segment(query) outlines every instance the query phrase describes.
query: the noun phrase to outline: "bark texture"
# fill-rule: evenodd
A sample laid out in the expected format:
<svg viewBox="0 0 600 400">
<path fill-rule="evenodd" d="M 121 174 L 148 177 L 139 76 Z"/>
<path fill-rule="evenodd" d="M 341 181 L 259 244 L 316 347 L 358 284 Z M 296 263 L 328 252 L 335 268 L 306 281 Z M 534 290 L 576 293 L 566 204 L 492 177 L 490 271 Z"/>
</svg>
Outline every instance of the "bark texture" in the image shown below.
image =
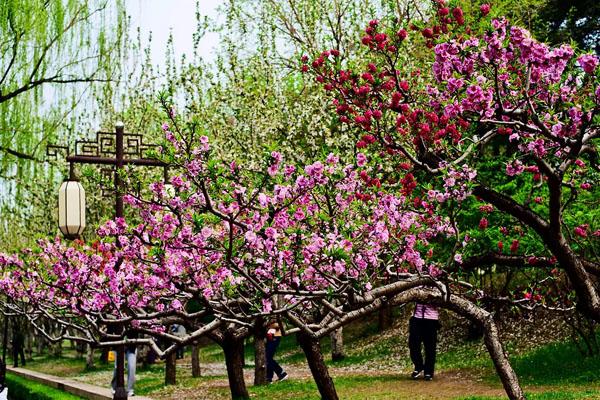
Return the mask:
<svg viewBox="0 0 600 400">
<path fill-rule="evenodd" d="M 378 325 L 379 333 L 390 328 L 392 324 L 392 308 L 390 304 L 386 302 L 386 304 L 380 308 L 378 315 Z"/>
<path fill-rule="evenodd" d="M 91 345 L 87 345 L 86 348 L 87 348 L 86 357 L 86 369 L 90 369 L 94 368 L 94 349 Z"/>
<path fill-rule="evenodd" d="M 255 364 L 254 385 L 267 385 L 266 351 L 266 343 L 264 321 L 259 318 L 256 322 L 254 332 L 254 354 Z"/>
<path fill-rule="evenodd" d="M 298 341 L 307 359 L 310 370 L 320 393 L 322 400 L 339 400 L 332 378 L 329 374 L 328 369 L 324 361 L 320 346 L 320 342 L 303 332 L 299 332 L 298 335 Z"/>
<path fill-rule="evenodd" d="M 249 399 L 249 396 L 244 379 L 243 373 L 244 357 L 244 339 L 237 337 L 233 332 L 226 331 L 223 336 L 222 346 L 224 351 L 229 383 L 231 394 L 233 400 L 244 400 Z"/>
<path fill-rule="evenodd" d="M 165 385 L 176 385 L 176 352 L 171 352 L 167 357 L 165 361 Z"/>
<path fill-rule="evenodd" d="M 199 344 L 195 343 L 192 346 L 191 362 L 192 370 L 192 377 L 197 378 L 197 377 L 201 377 L 201 370 L 199 352 L 200 352 L 200 348 Z"/>
<path fill-rule="evenodd" d="M 332 361 L 338 361 L 343 360 L 345 357 L 343 337 L 343 327 L 341 327 L 330 333 L 332 356 Z"/>
</svg>

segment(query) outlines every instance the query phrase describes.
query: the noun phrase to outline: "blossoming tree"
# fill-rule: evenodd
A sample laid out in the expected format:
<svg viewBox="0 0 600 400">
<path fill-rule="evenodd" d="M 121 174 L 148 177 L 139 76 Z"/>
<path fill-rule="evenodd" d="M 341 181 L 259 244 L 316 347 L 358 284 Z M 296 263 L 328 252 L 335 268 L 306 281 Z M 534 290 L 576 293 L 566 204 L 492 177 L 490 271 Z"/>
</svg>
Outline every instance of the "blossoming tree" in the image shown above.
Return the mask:
<svg viewBox="0 0 600 400">
<path fill-rule="evenodd" d="M 567 44 L 553 49 L 534 40 L 526 30 L 511 25 L 503 18 L 487 21 L 490 5 L 481 6 L 480 15 L 467 19 L 460 8 L 449 9 L 441 0 L 436 4 L 438 17 L 425 26 L 416 26 L 404 21 L 370 21 L 361 42 L 371 49 L 372 58 L 365 67 L 348 68 L 338 62 L 336 51 L 325 51 L 311 62 L 303 57 L 302 69 L 313 74 L 332 95 L 339 123 L 354 126 L 357 136 L 356 147 L 373 154 L 375 163 L 394 163 L 379 175 L 398 181 L 420 209 L 432 207 L 455 220 L 459 234 L 447 268 L 460 273 L 492 265 L 520 270 L 540 269 L 539 279 L 523 289 L 525 301 L 571 307 L 575 299 L 556 295 L 559 286 L 575 292 L 577 307 L 596 321 L 600 320 L 600 299 L 597 282 L 600 271 L 600 260 L 595 249 L 600 239 L 600 230 L 594 217 L 598 212 L 597 201 L 599 122 L 600 95 L 598 58 L 588 54 L 579 55 Z M 423 40 L 433 52 L 428 68 L 415 68 L 403 48 L 406 42 Z M 464 188 L 449 171 L 466 165 L 475 174 Z"/>
<path fill-rule="evenodd" d="M 283 318 L 293 326 L 286 333 L 297 333 L 323 399 L 338 399 L 319 350 L 319 340 L 330 332 L 385 305 L 419 301 L 438 304 L 476 321 L 484 328 L 484 340 L 510 399 L 524 398 L 517 379 L 502 348 L 492 314 L 476 303 L 484 299 L 505 300 L 469 279 L 469 270 L 484 264 L 539 269 L 544 286 L 574 288 L 578 306 L 597 320 L 600 314 L 595 275 L 600 269 L 593 248 L 597 238 L 593 220 L 574 222 L 569 213 L 578 203 L 592 201 L 597 177 L 598 105 L 597 60 L 592 56 L 575 57 L 569 46 L 552 49 L 531 39 L 526 31 L 495 19 L 487 29 L 485 19 L 470 27 L 459 7 L 451 10 L 439 3 L 437 20 L 429 27 L 404 26 L 402 21 L 370 22 L 362 42 L 371 49 L 373 60 L 360 71 L 339 62 L 337 50 L 322 53 L 310 65 L 306 56 L 302 67 L 332 92 L 339 121 L 357 129 L 359 152 L 350 164 L 333 155 L 303 168 L 285 164 L 278 152 L 268 152 L 262 169 L 253 170 L 212 157 L 208 138 L 195 133 L 197 126 L 173 116 L 163 127 L 167 140 L 162 156 L 178 171 L 171 179 L 172 193 L 161 183 L 152 184 L 150 198 L 128 195 L 125 201 L 139 212 L 139 221 L 127 225 L 124 220 L 111 221 L 99 230 L 104 239 L 95 247 L 42 243 L 43 252 L 18 257 L 1 256 L 1 286 L 13 301 L 4 307 L 35 319 L 42 314 L 64 324 L 66 335 L 95 343 L 107 336 L 113 343 L 153 343 L 152 339 L 123 339 L 123 331 L 132 330 L 181 345 L 208 334 L 224 346 L 233 398 L 248 398 L 241 370 L 241 342 L 258 318 Z M 430 72 L 414 68 L 401 48 L 406 40 L 423 40 L 434 52 Z M 568 306 L 569 296 L 544 297 L 536 280 L 521 297 L 507 301 L 559 307 Z M 184 338 L 174 337 L 164 330 L 171 323 L 182 323 L 192 328 Z M 118 325 L 120 334 L 107 333 L 100 325 Z M 503 240 L 512 243 L 504 250 Z"/>
<path fill-rule="evenodd" d="M 389 303 L 398 304 L 413 300 L 438 302 L 481 323 L 486 329 L 486 343 L 513 399 L 522 396 L 515 376 L 503 352 L 491 314 L 478 307 L 465 296 L 450 293 L 463 282 L 440 280 L 442 265 L 426 261 L 433 241 L 443 241 L 457 233 L 449 218 L 433 214 L 431 207 L 417 211 L 407 189 L 393 195 L 373 174 L 377 172 L 360 153 L 355 164 L 343 165 L 335 154 L 302 169 L 284 164 L 277 151 L 267 155 L 264 171 L 252 171 L 211 158 L 208 138 L 195 136 L 192 129 L 178 130 L 179 123 L 172 115 L 172 122 L 163 126 L 169 145 L 164 147 L 164 155 L 180 173 L 170 178 L 175 192 L 168 192 L 162 182 L 151 185 L 152 198 L 128 195 L 125 200 L 140 213 L 140 223 L 129 226 L 122 220 L 110 221 L 98 231 L 104 239 L 94 247 L 62 245 L 59 241 L 42 243 L 42 252 L 25 256 L 26 262 L 13 256 L 2 257 L 2 286 L 13 301 L 4 307 L 29 316 L 33 323 L 41 314 L 63 324 L 66 332 L 55 340 L 66 337 L 99 344 L 104 337 L 110 340 L 101 344 L 148 343 L 161 355 L 173 350 L 160 351 L 152 339 L 123 339 L 123 335 L 132 330 L 157 339 L 165 339 L 180 345 L 207 334 L 224 347 L 233 398 L 247 398 L 242 371 L 242 341 L 258 318 L 283 317 L 294 327 L 287 332 L 297 334 L 323 398 L 338 398 L 319 349 L 319 340 L 332 331 Z M 462 188 L 474 178 L 474 172 L 463 167 L 448 170 Z M 192 328 L 184 338 L 175 338 L 164 327 L 172 323 L 183 323 Z M 108 333 L 100 325 L 116 326 Z M 191 312 L 188 306 L 193 303 L 200 311 Z M 379 280 L 391 277 L 386 285 Z"/>
</svg>

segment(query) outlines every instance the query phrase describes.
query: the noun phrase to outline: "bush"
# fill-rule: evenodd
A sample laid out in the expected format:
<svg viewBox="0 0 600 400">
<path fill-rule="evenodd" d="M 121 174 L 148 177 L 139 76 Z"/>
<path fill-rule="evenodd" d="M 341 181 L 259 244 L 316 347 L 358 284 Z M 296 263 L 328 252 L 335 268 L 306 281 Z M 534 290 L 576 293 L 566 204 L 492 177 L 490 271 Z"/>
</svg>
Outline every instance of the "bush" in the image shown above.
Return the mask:
<svg viewBox="0 0 600 400">
<path fill-rule="evenodd" d="M 80 400 L 80 397 L 67 393 L 39 383 L 30 381 L 7 372 L 6 379 L 6 384 L 9 390 L 9 400 Z"/>
</svg>

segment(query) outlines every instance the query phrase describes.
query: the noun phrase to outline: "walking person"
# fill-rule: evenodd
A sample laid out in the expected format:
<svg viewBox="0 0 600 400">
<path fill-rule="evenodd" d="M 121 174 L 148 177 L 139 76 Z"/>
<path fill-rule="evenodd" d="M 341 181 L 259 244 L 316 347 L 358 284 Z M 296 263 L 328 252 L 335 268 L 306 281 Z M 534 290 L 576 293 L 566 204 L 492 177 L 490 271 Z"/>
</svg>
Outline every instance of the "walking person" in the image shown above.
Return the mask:
<svg viewBox="0 0 600 400">
<path fill-rule="evenodd" d="M 272 383 L 274 374 L 278 375 L 278 380 L 282 381 L 288 378 L 288 375 L 274 358 L 277 349 L 280 343 L 282 334 L 280 324 L 276 321 L 271 321 L 267 327 L 266 359 L 267 365 L 267 382 Z"/>
<path fill-rule="evenodd" d="M 136 380 L 137 354 L 137 348 L 135 344 L 131 344 L 126 346 L 125 347 L 125 360 L 127 364 L 127 382 L 126 389 L 129 397 L 134 396 L 134 388 Z M 113 377 L 111 383 L 113 394 L 116 390 L 117 376 L 117 358 L 115 355 L 115 360 L 113 373 Z M 130 339 L 134 339 L 138 337 L 137 334 L 129 334 L 126 336 Z"/>
<path fill-rule="evenodd" d="M 425 381 L 432 381 L 434 374 L 434 369 L 436 357 L 437 333 L 439 326 L 439 318 L 438 307 L 419 303 L 416 303 L 414 312 L 409 322 L 409 344 L 410 356 L 414 366 L 414 370 L 411 374 L 412 379 L 417 379 L 423 372 Z M 423 361 L 422 348 L 423 344 L 425 354 L 425 358 Z"/>
<path fill-rule="evenodd" d="M 184 337 L 187 333 L 186 329 L 183 325 L 179 324 L 173 324 L 171 330 L 174 335 L 180 337 Z M 176 352 L 176 359 L 183 359 L 184 357 L 185 346 L 178 346 Z"/>
</svg>

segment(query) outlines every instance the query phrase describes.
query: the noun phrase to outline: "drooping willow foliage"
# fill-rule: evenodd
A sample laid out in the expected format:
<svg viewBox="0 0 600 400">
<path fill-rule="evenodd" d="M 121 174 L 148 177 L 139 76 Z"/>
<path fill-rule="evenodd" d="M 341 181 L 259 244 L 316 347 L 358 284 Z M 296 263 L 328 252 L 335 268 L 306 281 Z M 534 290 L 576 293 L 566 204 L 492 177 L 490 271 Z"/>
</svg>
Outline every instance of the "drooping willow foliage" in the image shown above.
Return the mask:
<svg viewBox="0 0 600 400">
<path fill-rule="evenodd" d="M 84 110 L 94 110 L 94 93 L 110 96 L 115 83 L 120 80 L 120 67 L 124 52 L 126 21 L 123 3 L 119 1 L 48 0 L 5 0 L 0 3 L 0 199 L 1 210 L 0 236 L 4 249 L 28 242 L 35 233 L 55 234 L 54 221 L 55 192 L 59 171 L 45 163 L 46 145 L 50 143 L 72 143 L 83 127 L 79 116 L 85 114 L 89 125 L 94 125 L 95 114 Z"/>
</svg>

